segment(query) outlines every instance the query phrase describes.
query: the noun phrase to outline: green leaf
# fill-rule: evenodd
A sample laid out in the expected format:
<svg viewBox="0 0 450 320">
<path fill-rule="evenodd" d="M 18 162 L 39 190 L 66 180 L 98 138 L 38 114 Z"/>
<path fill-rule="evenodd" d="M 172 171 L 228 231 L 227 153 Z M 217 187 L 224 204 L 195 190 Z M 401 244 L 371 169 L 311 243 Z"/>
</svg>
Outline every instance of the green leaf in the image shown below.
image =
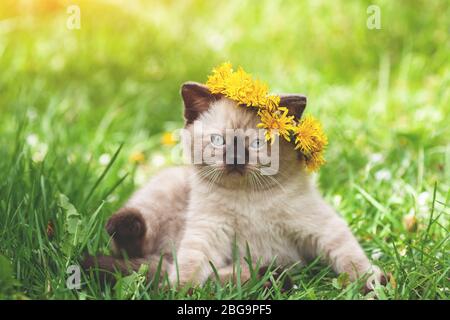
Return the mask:
<svg viewBox="0 0 450 320">
<path fill-rule="evenodd" d="M 64 239 L 62 245 L 62 249 L 66 254 L 70 254 L 73 248 L 78 244 L 80 237 L 81 233 L 79 229 L 82 225 L 81 220 L 81 216 L 77 210 L 74 206 L 69 200 L 67 196 L 59 192 L 58 199 L 58 206 L 62 209 L 64 216 Z"/>
<path fill-rule="evenodd" d="M 65 211 L 65 215 L 66 221 L 65 220 L 66 230 L 69 234 L 74 235 L 76 232 L 79 225 L 81 221 L 81 217 L 77 210 L 76 209 L 70 202 L 66 195 L 60 193 L 59 196 L 59 206 Z"/>
</svg>

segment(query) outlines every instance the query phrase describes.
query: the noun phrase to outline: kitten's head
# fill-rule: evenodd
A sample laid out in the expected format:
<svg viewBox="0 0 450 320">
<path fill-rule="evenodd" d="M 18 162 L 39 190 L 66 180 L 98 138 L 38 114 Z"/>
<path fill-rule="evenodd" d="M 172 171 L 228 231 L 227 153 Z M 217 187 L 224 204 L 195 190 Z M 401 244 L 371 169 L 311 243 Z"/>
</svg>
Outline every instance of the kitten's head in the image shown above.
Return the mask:
<svg viewBox="0 0 450 320">
<path fill-rule="evenodd" d="M 184 103 L 184 114 L 186 127 L 184 139 L 184 149 L 190 162 L 194 164 L 198 177 L 212 185 L 228 188 L 250 188 L 256 191 L 269 188 L 281 187 L 283 180 L 288 179 L 302 170 L 303 157 L 299 152 L 294 150 L 294 145 L 282 139 L 276 139 L 275 143 L 266 142 L 263 130 L 256 127 L 260 120 L 254 108 L 248 108 L 244 106 L 238 106 L 236 102 L 219 94 L 212 94 L 206 86 L 198 83 L 189 82 L 182 85 L 181 92 Z M 290 115 L 300 118 L 306 106 L 306 97 L 298 94 L 280 95 L 280 105 L 287 108 Z"/>
</svg>

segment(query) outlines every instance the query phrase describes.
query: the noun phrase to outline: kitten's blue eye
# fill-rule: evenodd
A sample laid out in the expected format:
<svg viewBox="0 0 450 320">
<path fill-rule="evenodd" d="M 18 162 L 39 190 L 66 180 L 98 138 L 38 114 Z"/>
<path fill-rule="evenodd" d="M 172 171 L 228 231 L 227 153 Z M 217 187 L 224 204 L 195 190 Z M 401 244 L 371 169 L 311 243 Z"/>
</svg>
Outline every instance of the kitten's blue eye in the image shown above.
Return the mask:
<svg viewBox="0 0 450 320">
<path fill-rule="evenodd" d="M 257 138 L 253 140 L 250 145 L 252 148 L 256 149 L 260 148 L 265 145 L 265 140 L 263 139 Z"/>
<path fill-rule="evenodd" d="M 210 138 L 211 142 L 214 146 L 223 146 L 225 142 L 224 141 L 224 137 L 219 134 L 212 134 Z"/>
</svg>

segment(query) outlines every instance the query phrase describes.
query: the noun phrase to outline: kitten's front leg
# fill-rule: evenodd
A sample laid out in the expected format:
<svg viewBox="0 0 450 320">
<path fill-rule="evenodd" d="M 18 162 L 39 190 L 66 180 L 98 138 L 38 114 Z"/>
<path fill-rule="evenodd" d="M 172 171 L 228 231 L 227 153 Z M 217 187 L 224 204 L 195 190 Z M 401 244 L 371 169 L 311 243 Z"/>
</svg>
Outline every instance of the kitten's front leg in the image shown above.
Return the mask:
<svg viewBox="0 0 450 320">
<path fill-rule="evenodd" d="M 178 271 L 175 264 L 173 264 L 169 273 L 169 279 L 172 284 L 177 285 L 184 286 L 188 284 L 193 285 L 201 285 L 209 276 L 212 272 L 210 261 L 217 269 L 224 266 L 231 255 L 231 240 L 226 231 L 228 227 L 221 221 L 215 221 L 209 217 L 202 216 L 192 220 L 187 224 L 184 236 L 180 244 L 177 254 L 177 259 Z"/>
<path fill-rule="evenodd" d="M 338 216 L 336 212 L 325 203 L 320 203 L 320 206 L 315 206 L 309 216 L 307 230 L 303 227 L 301 233 L 303 234 L 301 244 L 302 242 L 303 249 L 314 256 L 321 256 L 329 262 L 336 273 L 347 273 L 352 281 L 356 281 L 360 276 L 369 275 L 366 285 L 366 290 L 372 290 L 374 286 L 374 282 L 378 282 L 382 284 L 386 284 L 386 278 L 380 268 L 371 264 L 363 250 L 343 219 Z"/>
</svg>

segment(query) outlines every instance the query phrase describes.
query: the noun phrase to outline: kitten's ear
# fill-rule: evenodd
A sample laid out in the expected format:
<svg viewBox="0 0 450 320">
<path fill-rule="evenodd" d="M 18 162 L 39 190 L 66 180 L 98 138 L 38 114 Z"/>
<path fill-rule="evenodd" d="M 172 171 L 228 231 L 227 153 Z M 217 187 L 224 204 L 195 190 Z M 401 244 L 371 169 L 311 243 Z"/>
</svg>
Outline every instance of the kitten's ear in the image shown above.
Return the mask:
<svg viewBox="0 0 450 320">
<path fill-rule="evenodd" d="M 182 85 L 181 90 L 181 95 L 183 99 L 184 103 L 184 114 L 186 125 L 193 123 L 199 116 L 202 112 L 207 111 L 209 107 L 211 102 L 217 100 L 216 95 L 211 94 L 210 90 L 204 85 L 199 83 L 193 82 L 187 82 Z"/>
<path fill-rule="evenodd" d="M 280 104 L 278 104 L 282 107 L 286 107 L 289 111 L 289 115 L 294 115 L 296 119 L 300 119 L 303 113 L 307 103 L 307 99 L 306 96 L 298 94 L 280 94 Z"/>
</svg>

